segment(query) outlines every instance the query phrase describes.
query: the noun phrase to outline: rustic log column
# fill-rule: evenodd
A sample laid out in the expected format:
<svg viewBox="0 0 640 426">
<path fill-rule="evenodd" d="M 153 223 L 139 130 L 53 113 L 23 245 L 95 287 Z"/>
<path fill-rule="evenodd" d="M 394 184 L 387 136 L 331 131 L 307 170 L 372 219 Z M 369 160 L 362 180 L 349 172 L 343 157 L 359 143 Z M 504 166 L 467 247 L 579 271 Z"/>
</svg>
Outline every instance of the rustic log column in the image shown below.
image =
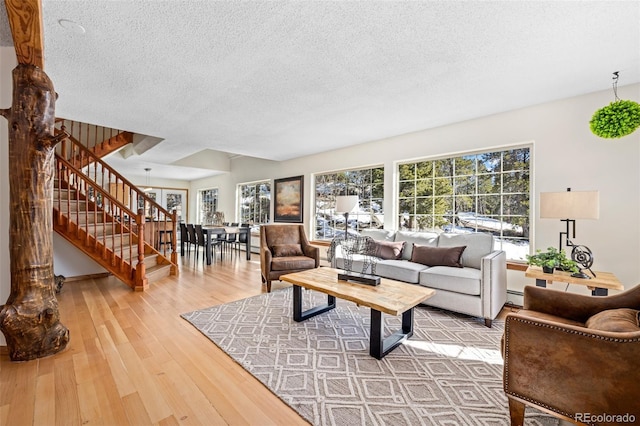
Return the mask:
<svg viewBox="0 0 640 426">
<path fill-rule="evenodd" d="M 10 221 L 9 237 L 10 255 L 11 293 L 5 304 L 0 307 L 0 329 L 5 335 L 11 361 L 25 361 L 54 354 L 65 348 L 69 340 L 69 331 L 59 320 L 58 304 L 54 291 L 53 253 L 52 240 L 54 157 L 54 146 L 67 135 L 54 136 L 55 103 L 56 95 L 51 80 L 41 68 L 32 65 L 20 64 L 13 71 L 13 103 L 10 109 L 0 110 L 0 114 L 9 121 L 9 147 Z"/>
</svg>

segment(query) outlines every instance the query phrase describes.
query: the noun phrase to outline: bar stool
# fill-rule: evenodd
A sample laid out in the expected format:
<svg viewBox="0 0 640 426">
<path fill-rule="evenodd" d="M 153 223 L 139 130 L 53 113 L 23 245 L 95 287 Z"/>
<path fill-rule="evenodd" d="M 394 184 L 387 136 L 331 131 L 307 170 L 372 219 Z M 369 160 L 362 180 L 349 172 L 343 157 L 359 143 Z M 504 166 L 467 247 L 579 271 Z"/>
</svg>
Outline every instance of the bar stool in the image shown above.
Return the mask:
<svg viewBox="0 0 640 426">
<path fill-rule="evenodd" d="M 161 249 L 163 244 L 169 244 L 171 249 L 173 246 L 173 230 L 159 230 L 158 233 L 158 249 Z"/>
</svg>

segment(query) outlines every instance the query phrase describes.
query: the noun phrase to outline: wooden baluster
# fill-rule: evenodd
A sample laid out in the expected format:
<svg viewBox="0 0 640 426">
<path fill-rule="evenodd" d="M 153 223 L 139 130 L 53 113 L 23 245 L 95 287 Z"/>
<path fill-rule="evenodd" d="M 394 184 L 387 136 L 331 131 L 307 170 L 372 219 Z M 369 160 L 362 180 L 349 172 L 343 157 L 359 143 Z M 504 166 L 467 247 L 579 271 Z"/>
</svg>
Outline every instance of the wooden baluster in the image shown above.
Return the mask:
<svg viewBox="0 0 640 426">
<path fill-rule="evenodd" d="M 139 208 L 136 219 L 138 230 L 138 260 L 135 272 L 136 274 L 134 291 L 142 291 L 147 288 L 148 284 L 146 274 L 146 270 L 144 260 L 144 231 L 145 223 L 144 210 Z"/>
<path fill-rule="evenodd" d="M 84 201 L 85 209 L 85 222 L 84 226 L 85 232 L 85 245 L 89 247 L 89 217 L 90 213 L 93 213 L 93 220 L 96 225 L 97 223 L 97 213 L 95 208 L 95 204 L 94 202 L 92 211 L 89 210 L 90 200 L 89 198 Z M 93 189 L 93 195 L 94 201 L 96 197 L 96 193 L 95 188 L 91 185 L 88 187 Z M 80 201 L 76 202 L 79 206 Z"/>
<path fill-rule="evenodd" d="M 71 191 L 69 171 L 65 165 L 64 170 L 64 175 L 66 184 L 67 194 L 65 198 L 66 209 L 68 217 L 66 223 L 66 231 L 71 235 L 71 216 L 72 214 L 70 206 L 70 195 Z"/>
<path fill-rule="evenodd" d="M 67 138 L 66 138 L 62 140 L 61 145 L 61 149 L 60 154 L 63 159 L 67 160 Z M 63 124 L 61 127 L 61 131 L 66 132 L 66 128 L 63 122 Z"/>
</svg>

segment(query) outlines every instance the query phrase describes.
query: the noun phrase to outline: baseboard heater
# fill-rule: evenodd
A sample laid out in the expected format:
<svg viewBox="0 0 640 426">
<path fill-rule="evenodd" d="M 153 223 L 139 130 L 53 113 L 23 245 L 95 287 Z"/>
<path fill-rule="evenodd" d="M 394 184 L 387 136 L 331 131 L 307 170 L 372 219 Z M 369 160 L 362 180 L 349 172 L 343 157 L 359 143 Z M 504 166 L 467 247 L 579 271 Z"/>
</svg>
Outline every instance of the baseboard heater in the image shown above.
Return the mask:
<svg viewBox="0 0 640 426">
<path fill-rule="evenodd" d="M 507 300 L 506 304 L 505 302 L 505 307 L 514 308 L 522 308 L 522 305 L 513 301 L 514 300 Z M 523 298 L 524 294 L 522 291 L 508 290 L 507 291 L 507 295 Z"/>
</svg>

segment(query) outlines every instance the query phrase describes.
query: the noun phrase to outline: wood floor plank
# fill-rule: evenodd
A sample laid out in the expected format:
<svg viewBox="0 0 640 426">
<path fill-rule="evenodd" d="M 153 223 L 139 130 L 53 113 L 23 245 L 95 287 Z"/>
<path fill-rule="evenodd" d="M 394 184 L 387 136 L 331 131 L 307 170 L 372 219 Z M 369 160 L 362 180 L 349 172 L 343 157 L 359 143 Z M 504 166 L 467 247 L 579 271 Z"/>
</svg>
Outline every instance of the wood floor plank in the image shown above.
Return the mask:
<svg viewBox="0 0 640 426">
<path fill-rule="evenodd" d="M 34 424 L 51 424 L 55 421 L 56 415 L 56 408 L 55 399 L 51 399 L 50 396 L 55 392 L 55 375 L 53 371 L 46 374 L 42 374 L 38 376 L 36 384 L 36 394 L 34 418 Z"/>
<path fill-rule="evenodd" d="M 149 414 L 146 410 L 142 401 L 138 393 L 136 392 L 123 397 L 123 401 L 129 422 L 129 424 L 134 425 L 146 425 L 153 424 L 150 419 Z"/>
<path fill-rule="evenodd" d="M 55 399 L 55 424 L 60 425 L 81 424 L 80 403 L 80 397 L 75 379 L 75 374 L 71 357 L 68 352 L 63 354 L 58 360 L 56 358 L 54 383 L 55 389 L 52 395 Z M 50 420 L 34 423 L 35 424 L 53 424 Z M 36 407 L 40 404 L 44 402 L 37 400 Z"/>
</svg>

